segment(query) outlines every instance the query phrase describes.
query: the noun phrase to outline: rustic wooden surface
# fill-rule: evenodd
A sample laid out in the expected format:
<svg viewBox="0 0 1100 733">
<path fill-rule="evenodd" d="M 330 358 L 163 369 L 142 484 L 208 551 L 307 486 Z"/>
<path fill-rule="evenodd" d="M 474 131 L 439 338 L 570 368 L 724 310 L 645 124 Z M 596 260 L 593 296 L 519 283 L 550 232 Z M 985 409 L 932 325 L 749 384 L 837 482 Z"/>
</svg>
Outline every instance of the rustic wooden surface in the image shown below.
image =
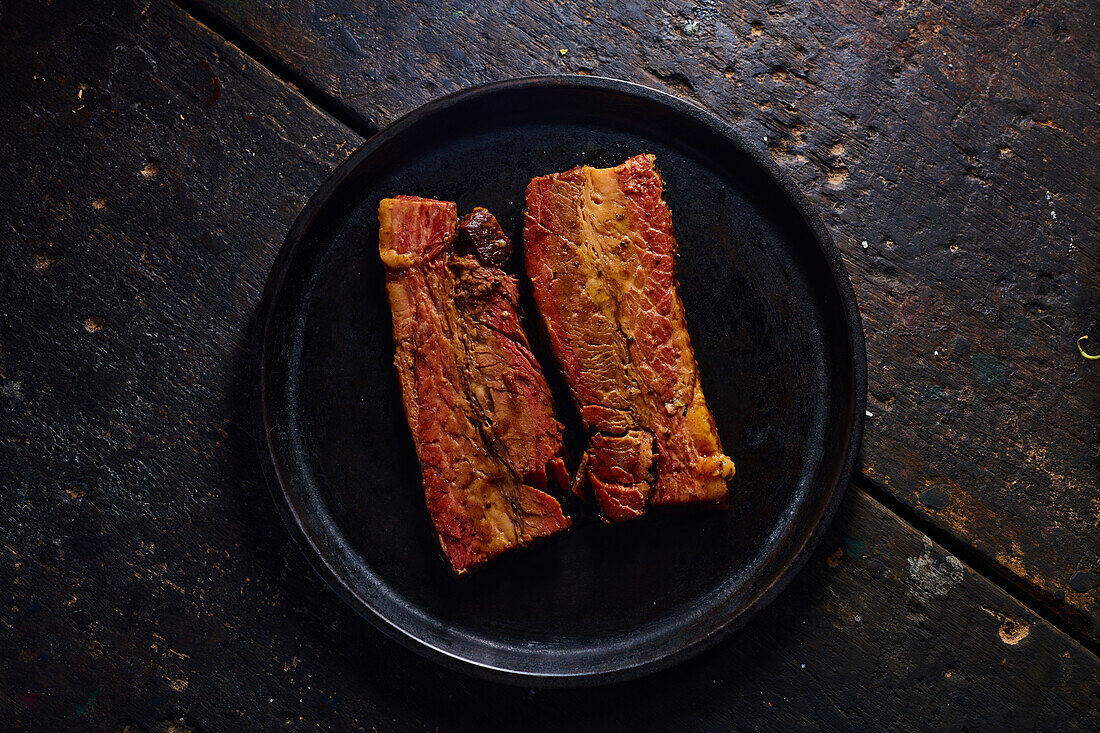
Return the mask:
<svg viewBox="0 0 1100 733">
<path fill-rule="evenodd" d="M 275 76 L 172 6 L 102 4 L 89 14 L 83 2 L 3 7 L 0 125 L 6 200 L 0 223 L 0 483 L 5 501 L 0 528 L 0 729 L 158 731 L 270 729 L 463 730 L 507 729 L 522 719 L 533 729 L 924 729 L 933 720 L 948 729 L 1096 729 L 1100 724 L 1100 660 L 1088 649 L 916 531 L 862 491 L 854 488 L 821 550 L 790 588 L 741 634 L 693 662 L 642 681 L 598 690 L 539 692 L 493 685 L 442 671 L 381 637 L 325 587 L 290 540 L 267 494 L 251 437 L 249 338 L 264 277 L 289 224 L 313 189 L 361 138 L 313 106 Z"/>
<path fill-rule="evenodd" d="M 1100 142 L 1100 4 L 966 0 L 944 4 L 866 0 L 732 3 L 711 0 L 596 4 L 589 2 L 393 2 L 358 5 L 339 0 L 286 0 L 273 6 L 229 0 L 195 0 L 308 86 L 377 127 L 445 92 L 512 75 L 571 72 L 615 76 L 663 88 L 718 112 L 756 146 L 768 150 L 819 207 L 843 251 L 864 317 L 869 361 L 869 413 L 861 469 L 912 512 L 976 549 L 985 564 L 1095 640 L 1100 638 L 1100 592 L 1077 573 L 1100 573 L 1100 409 L 1096 396 L 1100 363 L 1081 358 L 1075 340 L 1086 333 L 1100 346 L 1100 164 L 1092 151 Z"/>
</svg>

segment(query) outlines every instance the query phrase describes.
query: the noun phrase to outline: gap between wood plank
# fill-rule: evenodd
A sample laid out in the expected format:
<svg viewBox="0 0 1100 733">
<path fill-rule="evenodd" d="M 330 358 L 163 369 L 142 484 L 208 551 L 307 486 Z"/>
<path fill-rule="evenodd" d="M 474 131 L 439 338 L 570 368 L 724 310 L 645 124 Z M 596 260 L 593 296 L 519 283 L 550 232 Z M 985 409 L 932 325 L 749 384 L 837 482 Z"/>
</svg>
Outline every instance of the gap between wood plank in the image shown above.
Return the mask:
<svg viewBox="0 0 1100 733">
<path fill-rule="evenodd" d="M 1056 600 L 1038 593 L 1037 588 L 1022 578 L 1007 571 L 974 548 L 936 525 L 917 511 L 894 496 L 882 485 L 857 470 L 851 483 L 917 530 L 963 562 L 980 575 L 1095 655 L 1100 658 L 1100 644 L 1076 630 L 1068 614 L 1059 612 L 1055 606 Z"/>
<path fill-rule="evenodd" d="M 281 81 L 293 87 L 314 106 L 366 139 L 374 135 L 379 130 L 357 111 L 334 100 L 319 89 L 310 81 L 296 73 L 274 56 L 208 11 L 188 0 L 172 0 L 180 9 L 215 34 L 220 36 L 264 68 Z"/>
<path fill-rule="evenodd" d="M 1076 631 L 1069 614 L 1062 613 L 1054 605 L 1058 601 L 1039 593 L 1038 589 L 1024 579 L 1006 571 L 977 550 L 943 529 L 891 494 L 886 488 L 864 474 L 857 471 L 851 482 L 915 529 L 924 534 L 997 587 L 1095 655 L 1100 658 L 1100 644 Z M 280 80 L 292 86 L 315 107 L 365 138 L 373 136 L 379 130 L 360 113 L 332 98 L 245 36 L 208 11 L 188 0 L 172 0 L 181 10 L 233 45 Z"/>
</svg>

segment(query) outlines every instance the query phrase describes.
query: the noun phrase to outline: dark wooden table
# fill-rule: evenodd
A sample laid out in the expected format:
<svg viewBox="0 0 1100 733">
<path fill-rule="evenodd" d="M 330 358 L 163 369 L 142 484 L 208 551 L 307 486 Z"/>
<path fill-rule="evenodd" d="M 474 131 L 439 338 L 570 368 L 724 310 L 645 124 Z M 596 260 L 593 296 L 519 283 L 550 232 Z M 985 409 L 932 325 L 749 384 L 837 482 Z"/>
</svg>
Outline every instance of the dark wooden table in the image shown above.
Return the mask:
<svg viewBox="0 0 1100 733">
<path fill-rule="evenodd" d="M 0 229 L 0 586 L 0 729 L 165 731 L 307 729 L 424 730 L 1095 730 L 1100 727 L 1100 366 L 1077 349 L 1100 353 L 1100 5 L 1074 2 L 814 0 L 810 2 L 391 2 L 181 0 L 180 4 L 52 1 L 0 5 L 0 160 L 5 198 Z M 859 475 L 822 549 L 786 592 L 734 639 L 681 667 L 612 688 L 546 692 L 498 686 L 442 671 L 383 638 L 337 599 L 309 567 L 274 512 L 251 438 L 252 349 L 258 296 L 280 240 L 312 191 L 358 143 L 391 120 L 442 93 L 502 77 L 558 72 L 615 76 L 663 88 L 716 111 L 777 160 L 816 204 L 842 249 L 863 312 L 870 370 L 869 415 Z"/>
</svg>

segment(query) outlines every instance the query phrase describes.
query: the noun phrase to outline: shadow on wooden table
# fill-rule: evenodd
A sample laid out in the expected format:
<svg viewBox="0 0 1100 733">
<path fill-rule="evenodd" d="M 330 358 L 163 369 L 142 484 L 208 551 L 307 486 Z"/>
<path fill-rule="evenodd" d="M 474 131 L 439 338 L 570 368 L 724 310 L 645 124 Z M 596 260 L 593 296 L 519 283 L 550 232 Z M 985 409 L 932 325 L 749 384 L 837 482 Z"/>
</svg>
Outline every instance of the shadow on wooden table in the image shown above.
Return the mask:
<svg viewBox="0 0 1100 733">
<path fill-rule="evenodd" d="M 827 593 L 816 564 L 803 570 L 786 591 L 732 639 L 686 662 L 638 680 L 580 689 L 538 690 L 490 682 L 447 670 L 391 641 L 348 606 L 314 572 L 276 510 L 269 488 L 270 469 L 262 463 L 258 408 L 258 344 L 262 325 L 252 321 L 247 349 L 241 351 L 233 406 L 231 439 L 236 474 L 232 484 L 241 488 L 238 521 L 249 544 L 241 548 L 250 564 L 278 590 L 274 600 L 297 624 L 296 646 L 309 650 L 317 667 L 309 673 L 317 686 L 325 677 L 346 678 L 338 686 L 344 690 L 364 690 L 363 698 L 384 696 L 399 720 L 455 725 L 528 720 L 533 727 L 551 727 L 580 719 L 620 724 L 631 719 L 648 728 L 701 715 L 715 689 L 725 698 L 759 696 L 766 677 L 771 698 L 788 685 L 794 694 L 802 685 L 794 679 L 800 668 L 793 657 L 792 632 L 805 625 L 814 603 L 824 600 Z M 842 509 L 823 546 L 832 547 L 848 532 L 848 511 Z M 752 707 L 779 702 L 760 698 Z M 786 685 L 776 683 L 775 677 L 789 677 Z M 333 701 L 339 706 L 353 701 Z"/>
</svg>

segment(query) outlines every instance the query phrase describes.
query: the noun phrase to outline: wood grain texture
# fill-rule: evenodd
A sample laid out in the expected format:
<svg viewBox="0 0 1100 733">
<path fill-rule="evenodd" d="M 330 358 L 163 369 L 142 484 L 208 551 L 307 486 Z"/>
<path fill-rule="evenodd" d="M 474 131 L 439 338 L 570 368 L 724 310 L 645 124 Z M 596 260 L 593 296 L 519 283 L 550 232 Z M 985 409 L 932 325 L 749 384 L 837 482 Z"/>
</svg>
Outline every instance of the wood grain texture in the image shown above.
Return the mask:
<svg viewBox="0 0 1100 733">
<path fill-rule="evenodd" d="M 843 251 L 864 316 L 869 360 L 870 401 L 862 470 L 902 502 L 978 550 L 1003 576 L 1045 602 L 1094 639 L 1100 639 L 1100 589 L 1074 591 L 1069 578 L 1100 567 L 1100 405 L 1097 400 L 1098 363 L 1081 358 L 1074 341 L 1084 333 L 1100 339 L 1100 215 L 1100 164 L 1091 152 L 1100 140 L 1100 7 L 1093 3 L 976 2 L 721 2 L 684 0 L 622 3 L 396 2 L 357 7 L 339 0 L 287 0 L 272 8 L 229 0 L 197 1 L 326 93 L 379 126 L 445 92 L 508 76 L 570 72 L 616 76 L 663 88 L 716 111 L 757 147 L 768 150 L 821 211 Z"/>
<path fill-rule="evenodd" d="M 5 7 L 0 117 L 7 199 L 0 223 L 0 484 L 6 507 L 0 518 L 0 728 L 38 730 L 187 731 L 210 730 L 505 730 L 521 719 L 534 728 L 667 730 L 925 728 L 932 715 L 947 728 L 1095 729 L 1100 723 L 1100 660 L 855 490 L 821 549 L 788 591 L 743 633 L 690 665 L 610 690 L 547 693 L 499 687 L 444 672 L 381 637 L 322 584 L 283 529 L 265 488 L 250 430 L 253 380 L 248 345 L 262 281 L 285 230 L 307 197 L 357 139 L 232 48 L 169 6 L 111 5 L 90 16 L 82 3 L 54 2 L 49 8 Z"/>
</svg>

